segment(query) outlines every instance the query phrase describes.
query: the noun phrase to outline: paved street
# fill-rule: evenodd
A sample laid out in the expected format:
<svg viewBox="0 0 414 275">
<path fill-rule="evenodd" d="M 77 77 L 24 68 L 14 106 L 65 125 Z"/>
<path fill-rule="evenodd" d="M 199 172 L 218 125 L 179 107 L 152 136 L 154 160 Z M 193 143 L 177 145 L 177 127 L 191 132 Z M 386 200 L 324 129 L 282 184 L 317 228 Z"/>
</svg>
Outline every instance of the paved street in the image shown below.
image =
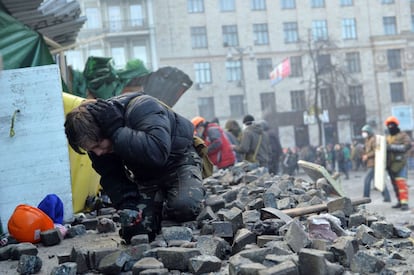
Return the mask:
<svg viewBox="0 0 414 275">
<path fill-rule="evenodd" d="M 409 201 L 410 211 L 403 211 L 391 208 L 396 202 L 396 197 L 390 182 L 387 182 L 387 186 L 390 192 L 392 202 L 390 203 L 383 202 L 383 198 L 381 193 L 375 189 L 371 189 L 371 194 L 370 194 L 372 202 L 365 205 L 367 209 L 385 217 L 387 221 L 401 225 L 414 225 L 414 171 L 410 170 L 408 175 L 409 195 Z M 351 171 L 350 174 L 349 180 L 345 180 L 342 176 L 341 180 L 343 188 L 349 198 L 354 199 L 362 198 L 363 194 L 363 183 L 365 172 L 363 171 L 356 171 L 358 172 Z M 298 176 L 306 178 L 306 175 L 301 174 Z"/>
</svg>

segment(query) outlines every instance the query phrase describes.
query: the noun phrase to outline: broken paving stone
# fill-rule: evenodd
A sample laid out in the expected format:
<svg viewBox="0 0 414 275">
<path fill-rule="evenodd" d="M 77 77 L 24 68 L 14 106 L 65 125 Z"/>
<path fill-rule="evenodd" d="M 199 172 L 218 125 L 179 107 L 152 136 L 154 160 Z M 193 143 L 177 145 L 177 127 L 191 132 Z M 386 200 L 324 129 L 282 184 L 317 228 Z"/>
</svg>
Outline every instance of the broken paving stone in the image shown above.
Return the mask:
<svg viewBox="0 0 414 275">
<path fill-rule="evenodd" d="M 53 268 L 50 274 L 51 275 L 76 275 L 77 273 L 77 265 L 76 263 L 68 262 L 69 263 L 64 263 L 57 266 Z"/>
<path fill-rule="evenodd" d="M 373 230 L 369 227 L 363 224 L 357 227 L 355 238 L 362 244 L 365 245 L 371 245 L 378 241 L 380 239 L 377 239 L 374 235 L 374 234 Z"/>
<path fill-rule="evenodd" d="M 267 268 L 267 267 L 260 263 L 245 263 L 247 264 L 242 264 L 239 268 L 239 272 L 238 274 L 242 275 L 246 275 L 257 274 L 262 270 L 268 269 Z"/>
<path fill-rule="evenodd" d="M 193 236 L 193 233 L 191 229 L 187 227 L 175 226 L 173 226 L 169 227 L 163 227 L 161 233 L 166 242 L 168 243 L 174 240 L 188 241 L 188 242 L 192 240 Z"/>
<path fill-rule="evenodd" d="M 191 248 L 171 247 L 167 248 L 160 248 L 157 250 L 158 258 L 164 265 L 167 269 L 174 269 L 182 271 L 187 271 L 189 266 L 189 259 L 196 256 L 201 255 L 200 249 Z"/>
<path fill-rule="evenodd" d="M 217 216 L 218 216 L 220 220 L 229 222 L 232 224 L 233 232 L 236 232 L 238 229 L 243 227 L 243 217 L 242 212 L 239 208 L 233 207 L 230 209 L 223 209 L 217 212 Z"/>
<path fill-rule="evenodd" d="M 111 219 L 107 218 L 100 218 L 97 223 L 96 227 L 96 231 L 97 229 L 98 233 L 102 233 L 115 232 L 116 230 L 116 226 L 115 222 Z"/>
<path fill-rule="evenodd" d="M 348 217 L 354 212 L 354 208 L 350 199 L 346 197 L 341 197 L 336 199 L 335 199 L 328 202 L 327 204 L 328 212 L 331 213 L 337 210 L 339 210 L 343 211 L 346 217 Z"/>
<path fill-rule="evenodd" d="M 17 268 L 17 272 L 19 272 L 19 274 L 33 274 L 37 273 L 41 270 L 42 266 L 42 260 L 37 256 L 33 255 L 29 255 L 23 254 L 19 259 Z"/>
<path fill-rule="evenodd" d="M 249 230 L 244 228 L 238 230 L 234 238 L 232 246 L 232 254 L 235 254 L 242 250 L 247 244 L 256 243 L 256 235 Z"/>
<path fill-rule="evenodd" d="M 362 224 L 366 224 L 366 220 L 364 215 L 360 213 L 354 213 L 349 216 L 348 228 L 357 227 Z"/>
<path fill-rule="evenodd" d="M 148 234 L 140 234 L 133 236 L 131 239 L 131 244 L 132 246 L 140 244 L 148 244 L 149 242 L 149 238 Z"/>
<path fill-rule="evenodd" d="M 148 269 L 143 271 L 138 274 L 140 275 L 168 275 L 173 274 L 168 269 L 164 268 L 160 268 L 158 269 Z M 139 275 L 136 273 L 132 274 L 135 275 Z"/>
<path fill-rule="evenodd" d="M 410 237 L 412 232 L 411 231 L 409 228 L 402 226 L 395 225 L 394 228 L 394 236 L 401 238 L 406 238 Z"/>
<path fill-rule="evenodd" d="M 225 207 L 225 203 L 226 203 L 224 199 L 223 198 L 219 196 L 214 195 L 209 197 L 205 200 L 205 202 L 206 206 L 210 206 L 214 213 Z"/>
<path fill-rule="evenodd" d="M 394 234 L 394 228 L 393 224 L 389 223 L 385 221 L 380 221 L 376 222 L 373 222 L 370 227 L 373 231 L 375 237 L 380 238 L 392 238 Z"/>
<path fill-rule="evenodd" d="M 152 269 L 163 269 L 164 267 L 163 263 L 159 261 L 155 258 L 151 257 L 144 257 L 135 263 L 132 268 L 132 273 L 135 274 L 143 274 L 139 272 L 141 272 L 145 270 Z"/>
<path fill-rule="evenodd" d="M 264 270 L 260 270 L 258 274 L 261 275 L 299 275 L 299 270 L 297 266 L 293 261 L 289 260 L 288 260 L 278 264 L 265 269 Z M 311 273 L 306 273 L 309 274 Z"/>
<path fill-rule="evenodd" d="M 215 221 L 211 223 L 212 227 L 212 234 L 214 234 L 216 236 L 226 238 L 232 238 L 234 234 L 233 230 L 233 226 L 231 222 L 227 221 Z"/>
<path fill-rule="evenodd" d="M 100 262 L 104 257 L 115 252 L 119 250 L 118 248 L 102 248 L 100 249 L 95 249 L 87 253 L 88 257 L 88 261 L 90 269 L 92 269 L 97 270 Z"/>
<path fill-rule="evenodd" d="M 381 258 L 376 255 L 374 251 L 363 251 L 359 250 L 352 259 L 350 266 L 352 271 L 364 274 L 371 273 L 379 273 L 384 268 L 385 264 L 385 263 Z"/>
<path fill-rule="evenodd" d="M 196 248 L 200 250 L 202 254 L 213 256 L 215 256 L 221 259 L 225 259 L 227 255 L 229 255 L 231 251 L 231 247 L 228 242 L 223 239 L 219 237 L 207 236 L 199 236 L 198 240 L 197 238 Z"/>
<path fill-rule="evenodd" d="M 268 219 L 261 221 L 261 220 L 256 222 L 252 227 L 251 231 L 258 235 L 278 235 L 280 227 L 281 228 L 282 227 L 286 224 L 284 220 L 278 219 Z"/>
<path fill-rule="evenodd" d="M 345 267 L 349 267 L 351 262 L 351 261 L 358 250 L 359 249 L 358 244 L 356 239 L 350 236 L 342 236 L 335 240 L 335 241 L 330 248 L 330 252 L 331 250 L 335 256 L 336 260 Z"/>
<path fill-rule="evenodd" d="M 43 245 L 47 246 L 51 246 L 59 244 L 63 239 L 63 237 L 60 230 L 56 228 L 53 228 L 53 229 L 42 231 L 40 234 L 41 241 Z"/>
<path fill-rule="evenodd" d="M 218 219 L 216 215 L 210 206 L 205 206 L 197 217 L 196 220 L 200 222 L 206 220 L 216 220 Z"/>
<path fill-rule="evenodd" d="M 22 242 L 24 243 L 20 243 L 14 246 L 12 246 L 10 253 L 12 261 L 13 260 L 18 260 L 23 255 L 30 255 L 35 256 L 38 254 L 38 250 L 36 246 L 34 244 L 27 242 Z"/>
<path fill-rule="evenodd" d="M 88 259 L 88 252 L 86 249 L 74 246 L 71 251 L 71 255 L 70 258 L 71 262 L 75 262 L 77 265 L 77 272 L 80 273 L 84 273 L 89 270 Z"/>
<path fill-rule="evenodd" d="M 206 255 L 201 255 L 194 257 L 189 260 L 189 271 L 194 274 L 200 274 L 213 272 L 217 272 L 220 270 L 221 266 L 221 260 L 218 258 L 214 256 Z"/>
<path fill-rule="evenodd" d="M 328 253 L 314 249 L 305 249 L 300 250 L 299 255 L 299 266 L 300 274 L 342 274 L 340 273 L 332 273 L 331 271 L 332 267 L 333 266 L 329 265 L 328 259 L 334 257 L 330 257 Z"/>
<path fill-rule="evenodd" d="M 73 238 L 73 237 L 82 235 L 86 234 L 86 229 L 85 225 L 81 224 L 76 225 L 72 226 L 68 229 L 68 230 L 65 236 L 65 238 Z"/>
<path fill-rule="evenodd" d="M 99 263 L 98 266 L 98 271 L 99 271 L 105 274 L 118 274 L 122 271 L 124 266 L 127 262 L 131 260 L 131 257 L 127 252 L 118 250 L 103 257 Z"/>
<path fill-rule="evenodd" d="M 291 249 L 295 252 L 299 252 L 302 248 L 307 247 L 311 244 L 311 240 L 309 238 L 302 225 L 297 220 L 293 220 L 293 221 L 286 225 L 287 230 L 285 236 L 284 236 L 287 243 Z"/>
</svg>

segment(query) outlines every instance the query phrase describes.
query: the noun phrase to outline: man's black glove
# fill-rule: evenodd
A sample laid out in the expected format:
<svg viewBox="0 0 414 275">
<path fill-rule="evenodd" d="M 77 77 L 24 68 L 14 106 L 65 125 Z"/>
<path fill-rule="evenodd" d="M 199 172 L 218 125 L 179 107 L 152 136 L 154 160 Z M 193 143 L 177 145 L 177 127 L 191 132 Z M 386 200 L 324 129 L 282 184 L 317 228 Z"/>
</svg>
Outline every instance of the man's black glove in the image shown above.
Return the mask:
<svg viewBox="0 0 414 275">
<path fill-rule="evenodd" d="M 88 110 L 96 120 L 101 129 L 103 133 L 106 137 L 110 137 L 114 134 L 117 129 L 124 126 L 124 118 L 123 107 L 118 102 L 114 101 L 108 101 L 101 99 L 97 99 L 98 102 L 87 105 Z"/>
</svg>

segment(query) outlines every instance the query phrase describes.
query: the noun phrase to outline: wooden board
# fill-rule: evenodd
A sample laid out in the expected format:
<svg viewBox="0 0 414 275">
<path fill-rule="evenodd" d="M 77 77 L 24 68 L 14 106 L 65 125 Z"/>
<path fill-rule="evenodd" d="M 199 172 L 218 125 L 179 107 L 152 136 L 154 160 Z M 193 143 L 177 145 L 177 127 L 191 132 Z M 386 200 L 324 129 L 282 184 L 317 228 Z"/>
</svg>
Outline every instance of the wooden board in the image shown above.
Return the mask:
<svg viewBox="0 0 414 275">
<path fill-rule="evenodd" d="M 0 74 L 0 165 L 0 217 L 3 224 L 3 229 L 7 230 L 7 223 L 16 206 L 20 204 L 27 204 L 36 207 L 47 194 L 56 194 L 63 201 L 65 218 L 69 218 L 73 216 L 69 158 L 68 151 L 68 145 L 64 131 L 64 115 L 60 72 L 57 65 L 48 65 L 35 67 L 9 70 L 3 70 Z"/>
<path fill-rule="evenodd" d="M 374 185 L 376 189 L 382 192 L 383 191 L 385 187 L 386 169 L 386 137 L 382 135 L 376 135 L 375 161 L 375 166 Z"/>
<path fill-rule="evenodd" d="M 341 183 L 335 180 L 323 166 L 310 162 L 302 160 L 298 160 L 298 164 L 305 172 L 310 178 L 316 182 L 319 178 L 325 178 L 327 181 L 333 188 L 338 195 L 343 197 L 345 194 L 342 187 Z"/>
</svg>

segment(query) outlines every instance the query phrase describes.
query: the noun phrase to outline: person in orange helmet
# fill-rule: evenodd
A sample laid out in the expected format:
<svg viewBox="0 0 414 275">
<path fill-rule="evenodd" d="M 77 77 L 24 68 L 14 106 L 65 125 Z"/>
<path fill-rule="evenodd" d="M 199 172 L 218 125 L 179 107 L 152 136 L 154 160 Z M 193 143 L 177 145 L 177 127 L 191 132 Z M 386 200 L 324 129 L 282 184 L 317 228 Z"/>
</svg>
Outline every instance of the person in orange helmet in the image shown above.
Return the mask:
<svg viewBox="0 0 414 275">
<path fill-rule="evenodd" d="M 234 165 L 236 161 L 236 157 L 231 145 L 231 143 L 228 139 L 223 129 L 216 123 L 207 121 L 201 116 L 195 116 L 192 120 L 195 130 L 196 135 L 204 140 L 208 148 L 208 156 L 211 161 L 217 168 L 221 169 L 225 169 L 230 167 Z"/>
<path fill-rule="evenodd" d="M 392 208 L 398 208 L 404 211 L 409 209 L 408 202 L 407 170 L 407 153 L 411 147 L 411 140 L 407 133 L 401 131 L 399 127 L 399 120 L 394 116 L 390 116 L 384 121 L 388 131 L 387 138 L 387 164 L 386 168 L 391 180 L 398 202 Z"/>
</svg>

